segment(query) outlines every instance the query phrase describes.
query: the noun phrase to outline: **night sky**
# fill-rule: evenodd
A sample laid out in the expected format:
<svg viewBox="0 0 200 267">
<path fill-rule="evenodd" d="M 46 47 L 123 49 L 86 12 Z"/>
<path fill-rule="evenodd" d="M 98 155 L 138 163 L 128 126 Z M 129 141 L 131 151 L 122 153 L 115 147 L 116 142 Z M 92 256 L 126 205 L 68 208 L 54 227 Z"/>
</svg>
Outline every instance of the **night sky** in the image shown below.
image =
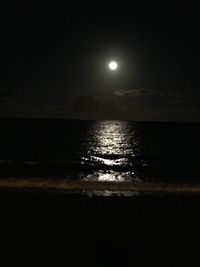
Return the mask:
<svg viewBox="0 0 200 267">
<path fill-rule="evenodd" d="M 0 55 L 1 61 L 0 84 L 0 117 L 53 118 L 80 119 L 105 119 L 150 120 L 200 121 L 200 78 L 199 74 L 200 50 L 200 44 L 199 15 L 195 8 L 187 5 L 171 5 L 166 1 L 149 1 L 149 5 L 114 8 L 68 8 L 55 5 L 37 6 L 33 7 L 15 5 L 2 9 L 1 24 L 1 44 Z M 120 66 L 116 72 L 109 71 L 108 66 L 109 60 L 116 60 Z"/>
</svg>

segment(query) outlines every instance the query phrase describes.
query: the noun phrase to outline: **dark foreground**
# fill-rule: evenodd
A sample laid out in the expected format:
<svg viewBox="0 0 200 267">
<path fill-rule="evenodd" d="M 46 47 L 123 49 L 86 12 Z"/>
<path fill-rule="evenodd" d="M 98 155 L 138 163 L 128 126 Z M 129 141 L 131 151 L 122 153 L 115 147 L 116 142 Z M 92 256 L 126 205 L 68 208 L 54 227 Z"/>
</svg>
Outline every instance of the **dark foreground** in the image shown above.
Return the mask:
<svg viewBox="0 0 200 267">
<path fill-rule="evenodd" d="M 62 193 L 58 191 L 51 192 L 35 190 L 1 189 L 0 194 L 0 202 L 1 218 L 0 222 L 1 230 L 0 243 L 1 247 L 0 254 L 0 266 L 18 266 L 23 263 L 29 266 L 129 266 L 200 266 L 200 259 L 199 255 L 200 247 L 200 195 L 196 194 L 192 195 L 188 194 L 184 195 L 179 194 L 167 195 L 147 195 L 132 197 L 90 197 L 77 193 Z"/>
</svg>

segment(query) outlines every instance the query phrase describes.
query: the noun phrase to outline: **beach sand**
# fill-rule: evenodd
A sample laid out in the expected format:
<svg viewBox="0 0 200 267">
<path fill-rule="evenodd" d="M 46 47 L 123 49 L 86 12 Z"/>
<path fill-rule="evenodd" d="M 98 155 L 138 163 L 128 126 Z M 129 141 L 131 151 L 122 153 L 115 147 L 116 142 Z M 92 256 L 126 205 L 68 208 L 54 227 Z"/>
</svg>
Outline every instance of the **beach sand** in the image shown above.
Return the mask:
<svg viewBox="0 0 200 267">
<path fill-rule="evenodd" d="M 16 188 L 0 187 L 1 233 L 1 255 L 0 260 L 1 266 L 15 266 L 19 263 L 24 262 L 29 266 L 78 266 L 82 265 L 97 266 L 132 266 L 136 265 L 143 266 L 199 266 L 199 246 L 195 241 L 200 241 L 200 195 L 184 193 L 176 194 L 144 194 L 128 197 L 114 195 L 107 197 L 83 194 L 83 193 L 65 191 L 57 189 L 56 190 L 33 188 Z"/>
</svg>

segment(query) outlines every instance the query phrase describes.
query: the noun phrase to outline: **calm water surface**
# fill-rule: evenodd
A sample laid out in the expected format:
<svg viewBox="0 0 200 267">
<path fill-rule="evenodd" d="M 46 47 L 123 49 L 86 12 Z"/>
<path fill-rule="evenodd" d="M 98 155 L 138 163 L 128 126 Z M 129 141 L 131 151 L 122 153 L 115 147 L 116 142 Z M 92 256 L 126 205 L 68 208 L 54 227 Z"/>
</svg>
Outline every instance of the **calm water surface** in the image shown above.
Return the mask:
<svg viewBox="0 0 200 267">
<path fill-rule="evenodd" d="M 200 124 L 184 123 L 137 123 L 125 121 L 85 121 L 43 120 L 11 120 L 1 120 L 0 145 L 0 173 L 1 177 L 16 177 L 33 178 L 100 181 L 133 181 L 133 182 L 196 183 L 200 183 Z"/>
</svg>

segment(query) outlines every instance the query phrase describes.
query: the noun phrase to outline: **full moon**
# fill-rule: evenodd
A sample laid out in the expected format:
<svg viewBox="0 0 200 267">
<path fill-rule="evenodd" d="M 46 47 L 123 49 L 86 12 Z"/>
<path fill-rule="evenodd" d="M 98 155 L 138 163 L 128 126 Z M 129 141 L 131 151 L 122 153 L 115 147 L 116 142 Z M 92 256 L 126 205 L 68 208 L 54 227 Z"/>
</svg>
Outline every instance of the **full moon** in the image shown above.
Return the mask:
<svg viewBox="0 0 200 267">
<path fill-rule="evenodd" d="M 109 69 L 113 71 L 117 69 L 118 67 L 118 66 L 117 62 L 113 61 L 112 60 L 109 64 Z"/>
</svg>

